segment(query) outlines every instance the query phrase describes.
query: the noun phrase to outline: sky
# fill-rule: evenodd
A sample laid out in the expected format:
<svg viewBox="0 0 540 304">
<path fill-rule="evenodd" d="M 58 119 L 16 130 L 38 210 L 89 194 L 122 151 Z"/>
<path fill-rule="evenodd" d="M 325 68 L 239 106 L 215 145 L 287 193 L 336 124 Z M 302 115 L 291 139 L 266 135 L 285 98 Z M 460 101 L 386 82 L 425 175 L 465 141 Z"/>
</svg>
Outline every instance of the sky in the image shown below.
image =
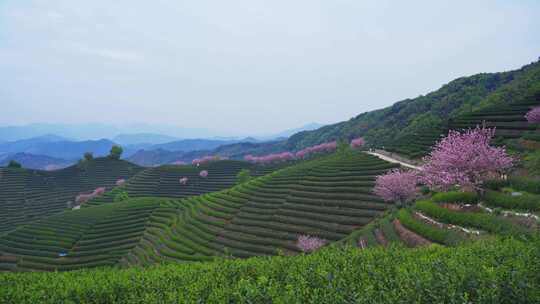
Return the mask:
<svg viewBox="0 0 540 304">
<path fill-rule="evenodd" d="M 388 106 L 399 100 L 425 94 L 458 77 L 479 73 L 511 70 L 536 60 L 540 55 L 540 1 L 466 0 L 439 1 L 335 0 L 230 0 L 226 1 L 138 0 L 100 0 L 84 1 L 62 0 L 0 0 L 0 125 L 16 125 L 40 122 L 54 123 L 161 124 L 212 130 L 217 135 L 269 134 L 315 122 L 326 124 L 346 120 L 363 112 Z"/>
</svg>

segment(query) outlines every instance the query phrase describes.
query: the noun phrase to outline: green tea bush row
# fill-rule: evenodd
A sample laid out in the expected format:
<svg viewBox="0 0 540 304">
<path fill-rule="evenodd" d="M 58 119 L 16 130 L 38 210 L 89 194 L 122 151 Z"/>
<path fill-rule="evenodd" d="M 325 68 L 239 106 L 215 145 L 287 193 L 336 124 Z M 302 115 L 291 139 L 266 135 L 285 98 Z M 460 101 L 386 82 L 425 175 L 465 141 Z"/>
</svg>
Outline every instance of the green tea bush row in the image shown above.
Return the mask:
<svg viewBox="0 0 540 304">
<path fill-rule="evenodd" d="M 217 262 L 161 265 L 147 268 L 134 268 L 122 270 L 108 268 L 56 273 L 0 273 L 0 303 L 226 303 L 536 303 L 540 302 L 540 242 L 536 240 L 527 243 L 509 238 L 485 241 L 454 248 L 435 246 L 406 251 L 403 247 L 375 248 L 360 250 L 353 248 L 325 248 L 313 254 L 293 257 L 261 257 L 244 260 L 221 260 Z"/>
<path fill-rule="evenodd" d="M 528 211 L 540 211 L 540 195 L 525 193 L 519 196 L 512 196 L 508 194 L 492 191 L 487 191 L 484 196 L 484 201 L 488 206 L 493 207 L 499 207 L 509 209 L 516 209 Z"/>
<path fill-rule="evenodd" d="M 439 206 L 433 202 L 425 200 L 416 202 L 414 208 L 420 211 L 426 215 L 446 223 L 454 224 L 465 227 L 473 227 L 493 233 L 499 233 L 505 235 L 527 235 L 530 233 L 524 228 L 516 225 L 507 220 L 488 213 L 477 213 L 453 211 L 447 209 Z"/>
<path fill-rule="evenodd" d="M 439 203 L 459 203 L 476 204 L 478 201 L 478 194 L 471 192 L 467 192 L 452 191 L 446 192 L 437 193 L 431 197 L 431 201 Z"/>
</svg>

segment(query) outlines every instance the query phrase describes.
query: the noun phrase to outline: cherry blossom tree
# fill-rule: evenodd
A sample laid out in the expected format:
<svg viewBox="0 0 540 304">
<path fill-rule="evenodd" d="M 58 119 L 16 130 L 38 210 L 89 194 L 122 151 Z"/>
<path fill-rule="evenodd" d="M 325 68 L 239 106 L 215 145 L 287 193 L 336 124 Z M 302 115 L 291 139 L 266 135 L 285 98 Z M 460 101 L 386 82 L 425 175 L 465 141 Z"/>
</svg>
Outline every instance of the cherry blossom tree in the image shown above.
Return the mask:
<svg viewBox="0 0 540 304">
<path fill-rule="evenodd" d="M 314 146 L 308 147 L 297 152 L 296 153 L 296 157 L 299 158 L 304 158 L 309 155 L 315 153 L 325 153 L 334 152 L 337 148 L 337 144 L 336 140 L 331 142 L 324 143 Z"/>
<path fill-rule="evenodd" d="M 424 158 L 425 165 L 422 167 L 421 181 L 432 189 L 441 190 L 446 190 L 454 186 L 458 186 L 463 189 L 471 189 L 478 190 L 484 181 L 488 179 L 500 176 L 513 166 L 513 158 L 508 155 L 504 147 L 494 147 L 489 144 L 495 133 L 495 129 L 481 128 L 477 126 L 475 129 L 470 129 L 462 133 L 455 131 L 450 131 L 448 135 L 436 144 L 430 154 Z"/>
<path fill-rule="evenodd" d="M 76 196 L 75 202 L 79 205 L 80 205 L 89 201 L 95 198 L 104 194 L 106 190 L 105 187 L 98 187 L 100 188 L 96 188 L 92 193 L 86 194 L 80 194 Z"/>
<path fill-rule="evenodd" d="M 306 235 L 300 235 L 297 240 L 296 246 L 302 251 L 306 253 L 312 252 L 315 251 L 325 245 L 328 242 L 325 240 L 317 237 Z"/>
<path fill-rule="evenodd" d="M 365 145 L 365 141 L 363 137 L 359 137 L 354 139 L 353 139 L 350 144 L 351 147 L 354 148 L 359 148 Z"/>
<path fill-rule="evenodd" d="M 192 164 L 197 166 L 203 164 L 209 163 L 209 162 L 221 160 L 222 158 L 216 155 L 212 156 L 205 156 L 201 158 L 197 158 L 192 160 Z"/>
<path fill-rule="evenodd" d="M 188 181 L 188 178 L 187 177 L 183 177 L 179 179 L 179 183 L 183 185 L 186 185 Z"/>
<path fill-rule="evenodd" d="M 419 180 L 417 171 L 404 171 L 397 169 L 395 169 L 383 175 L 377 176 L 373 192 L 384 200 L 396 202 L 398 205 L 402 205 L 413 199 L 417 194 L 417 185 Z"/>
<path fill-rule="evenodd" d="M 201 172 L 200 170 L 199 176 L 203 178 L 206 178 L 208 175 L 208 171 L 206 170 L 202 170 Z"/>
<path fill-rule="evenodd" d="M 118 179 L 116 182 L 116 186 L 123 186 L 125 183 L 126 182 L 125 179 Z"/>
<path fill-rule="evenodd" d="M 266 164 L 277 162 L 284 162 L 292 160 L 296 159 L 295 158 L 294 154 L 290 152 L 284 152 L 280 153 L 270 154 L 262 156 L 245 155 L 244 160 L 251 162 L 257 163 Z"/>
<path fill-rule="evenodd" d="M 540 107 L 535 107 L 527 113 L 526 113 L 525 117 L 529 123 L 533 123 L 537 124 L 540 123 Z"/>
</svg>

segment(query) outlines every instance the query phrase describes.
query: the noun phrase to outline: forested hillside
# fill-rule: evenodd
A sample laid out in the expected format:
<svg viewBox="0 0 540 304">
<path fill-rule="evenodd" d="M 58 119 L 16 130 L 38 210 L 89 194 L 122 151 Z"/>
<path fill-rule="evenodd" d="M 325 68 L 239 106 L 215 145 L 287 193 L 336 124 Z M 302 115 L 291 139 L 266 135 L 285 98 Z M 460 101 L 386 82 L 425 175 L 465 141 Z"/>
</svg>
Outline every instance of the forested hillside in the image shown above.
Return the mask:
<svg viewBox="0 0 540 304">
<path fill-rule="evenodd" d="M 287 140 L 285 145 L 287 149 L 295 150 L 319 143 L 341 138 L 351 138 L 359 136 L 364 136 L 370 145 L 383 146 L 405 137 L 409 137 L 428 132 L 433 134 L 433 130 L 446 130 L 449 119 L 465 115 L 477 110 L 496 105 L 525 102 L 540 94 L 540 62 L 536 61 L 517 70 L 498 73 L 484 73 L 457 79 L 426 95 L 411 99 L 402 100 L 387 108 L 360 114 L 348 121 L 326 126 L 316 130 L 297 133 Z"/>
</svg>

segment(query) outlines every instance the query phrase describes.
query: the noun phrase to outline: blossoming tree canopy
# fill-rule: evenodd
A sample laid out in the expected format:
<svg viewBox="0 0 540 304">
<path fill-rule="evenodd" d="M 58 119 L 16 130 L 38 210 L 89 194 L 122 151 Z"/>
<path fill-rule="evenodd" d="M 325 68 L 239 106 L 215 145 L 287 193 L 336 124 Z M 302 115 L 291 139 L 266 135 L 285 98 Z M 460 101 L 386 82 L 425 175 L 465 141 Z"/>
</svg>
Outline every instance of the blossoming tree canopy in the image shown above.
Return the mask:
<svg viewBox="0 0 540 304">
<path fill-rule="evenodd" d="M 209 162 L 221 160 L 222 158 L 218 156 L 203 156 L 205 157 L 193 159 L 192 162 L 193 165 L 199 165 L 209 163 Z"/>
<path fill-rule="evenodd" d="M 296 244 L 299 249 L 304 252 L 307 253 L 315 251 L 326 244 L 328 242 L 325 240 L 320 238 L 307 235 L 300 235 L 297 240 L 297 244 Z"/>
<path fill-rule="evenodd" d="M 296 153 L 296 157 L 299 158 L 303 158 L 308 155 L 313 153 L 332 152 L 336 150 L 337 148 L 337 144 L 336 140 L 331 142 L 323 143 L 318 145 L 312 146 L 301 150 Z"/>
<path fill-rule="evenodd" d="M 206 178 L 208 175 L 208 171 L 206 170 L 202 170 L 204 171 L 200 171 L 199 176 L 203 178 Z"/>
<path fill-rule="evenodd" d="M 527 113 L 526 113 L 525 117 L 529 123 L 540 123 L 540 107 L 535 107 Z"/>
<path fill-rule="evenodd" d="M 187 177 L 183 177 L 179 179 L 179 183 L 183 185 L 186 185 L 188 181 L 188 178 Z"/>
<path fill-rule="evenodd" d="M 92 199 L 96 198 L 96 197 L 104 194 L 106 189 L 104 188 L 106 187 L 98 187 L 100 188 L 96 188 L 92 193 L 88 194 L 80 194 L 76 196 L 75 202 L 80 205 L 89 201 Z"/>
<path fill-rule="evenodd" d="M 374 189 L 374 193 L 386 201 L 392 201 L 401 204 L 409 201 L 415 197 L 417 193 L 418 175 L 417 171 L 404 171 L 397 169 L 395 169 L 383 175 L 377 176 Z"/>
<path fill-rule="evenodd" d="M 355 138 L 351 141 L 350 146 L 353 148 L 359 148 L 365 145 L 365 141 L 363 137 L 357 137 L 359 138 Z"/>
<path fill-rule="evenodd" d="M 126 181 L 124 180 L 126 179 L 118 179 L 116 182 L 116 186 L 120 186 L 124 185 Z"/>
<path fill-rule="evenodd" d="M 450 131 L 448 135 L 436 144 L 431 153 L 424 158 L 425 164 L 422 168 L 422 182 L 433 189 L 442 190 L 446 190 L 451 187 L 456 186 L 463 188 L 467 188 L 478 189 L 485 180 L 499 176 L 505 171 L 513 166 L 513 158 L 508 155 L 504 147 L 495 147 L 490 145 L 491 140 L 495 134 L 495 129 L 483 128 L 477 127 L 474 129 L 470 129 L 462 133 L 455 131 Z"/>
<path fill-rule="evenodd" d="M 245 155 L 244 160 L 251 162 L 264 164 L 276 162 L 283 162 L 287 161 L 294 160 L 294 154 L 290 152 L 284 152 L 280 153 L 270 154 L 262 156 Z"/>
</svg>

